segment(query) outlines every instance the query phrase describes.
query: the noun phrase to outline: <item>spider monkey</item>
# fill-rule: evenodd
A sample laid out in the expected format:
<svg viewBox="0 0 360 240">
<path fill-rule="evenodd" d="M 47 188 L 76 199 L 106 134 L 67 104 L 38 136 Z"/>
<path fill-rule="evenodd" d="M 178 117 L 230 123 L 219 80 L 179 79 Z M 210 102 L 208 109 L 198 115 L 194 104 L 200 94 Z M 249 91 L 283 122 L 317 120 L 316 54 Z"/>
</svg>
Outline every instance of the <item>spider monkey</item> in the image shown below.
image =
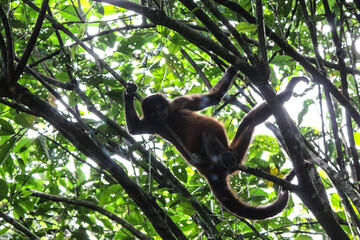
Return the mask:
<svg viewBox="0 0 360 240">
<path fill-rule="evenodd" d="M 138 87 L 133 83 L 129 83 L 124 94 L 126 120 L 128 131 L 132 134 L 156 134 L 173 144 L 184 157 L 188 163 L 196 167 L 199 172 L 206 178 L 214 195 L 218 200 L 228 211 L 241 218 L 258 220 L 273 217 L 282 211 L 287 205 L 289 193 L 280 187 L 277 200 L 267 206 L 251 206 L 240 200 L 234 193 L 229 184 L 229 176 L 235 173 L 238 165 L 245 163 L 245 155 L 252 138 L 253 129 L 272 115 L 266 101 L 252 109 L 243 119 L 232 142 L 228 146 L 228 139 L 223 125 L 212 117 L 201 115 L 195 112 L 211 106 L 218 104 L 229 88 L 238 70 L 235 66 L 230 66 L 221 79 L 207 94 L 195 94 L 177 97 L 170 103 L 163 94 L 159 93 L 146 97 L 141 104 L 143 116 L 140 120 L 134 106 L 134 93 Z M 277 95 L 282 103 L 290 99 L 295 86 L 300 80 L 307 81 L 306 77 L 293 77 L 283 92 Z M 173 133 L 177 135 L 183 145 L 176 140 Z M 201 158 L 193 158 L 194 154 Z M 169 128 L 174 133 L 169 132 Z"/>
</svg>

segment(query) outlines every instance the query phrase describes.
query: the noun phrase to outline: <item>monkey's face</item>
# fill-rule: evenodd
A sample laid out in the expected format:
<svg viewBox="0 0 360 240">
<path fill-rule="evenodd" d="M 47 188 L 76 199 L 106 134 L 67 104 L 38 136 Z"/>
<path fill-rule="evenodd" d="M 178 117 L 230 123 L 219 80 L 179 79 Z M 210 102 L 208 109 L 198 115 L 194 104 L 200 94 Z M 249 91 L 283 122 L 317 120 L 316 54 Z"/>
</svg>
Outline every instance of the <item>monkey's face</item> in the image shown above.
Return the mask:
<svg viewBox="0 0 360 240">
<path fill-rule="evenodd" d="M 156 121 L 165 121 L 168 119 L 170 111 L 170 104 L 167 99 L 163 95 L 158 93 L 150 96 L 144 99 L 142 103 L 142 108 L 144 116 L 146 119 Z"/>
<path fill-rule="evenodd" d="M 169 107 L 168 105 L 163 103 L 158 103 L 160 104 L 156 104 L 155 107 L 154 111 L 151 114 L 151 119 L 157 121 L 166 121 L 168 119 L 169 113 Z"/>
</svg>

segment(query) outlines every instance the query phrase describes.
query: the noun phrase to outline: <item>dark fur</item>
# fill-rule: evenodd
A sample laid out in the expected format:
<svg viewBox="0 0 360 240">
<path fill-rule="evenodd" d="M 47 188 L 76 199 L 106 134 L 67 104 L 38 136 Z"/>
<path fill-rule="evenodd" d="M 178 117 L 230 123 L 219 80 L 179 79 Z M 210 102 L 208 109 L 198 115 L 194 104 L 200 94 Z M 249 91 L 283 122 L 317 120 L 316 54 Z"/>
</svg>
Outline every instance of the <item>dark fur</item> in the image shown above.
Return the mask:
<svg viewBox="0 0 360 240">
<path fill-rule="evenodd" d="M 239 127 L 235 137 L 229 147 L 227 140 L 227 136 L 223 125 L 212 117 L 201 115 L 196 112 L 212 105 L 218 104 L 227 91 L 237 73 L 237 68 L 230 66 L 222 78 L 210 92 L 205 94 L 197 94 L 177 97 L 171 103 L 161 94 L 154 94 L 144 99 L 142 103 L 143 118 L 141 120 L 135 110 L 133 102 L 134 98 L 132 93 L 136 90 L 136 85 L 129 85 L 124 95 L 125 101 L 126 120 L 129 132 L 132 134 L 157 134 L 174 145 L 189 163 L 197 168 L 198 170 L 208 181 L 213 193 L 220 203 L 229 211 L 239 217 L 251 219 L 265 219 L 274 216 L 282 211 L 286 207 L 289 195 L 287 191 L 280 188 L 277 200 L 266 206 L 251 206 L 245 203 L 235 196 L 229 185 L 228 177 L 235 172 L 238 165 L 244 163 L 246 153 L 251 140 L 253 131 L 256 126 L 271 116 L 271 112 L 267 104 L 263 103 L 249 112 L 243 120 Z M 281 102 L 285 102 L 291 97 L 293 89 L 300 78 L 293 78 L 289 84 L 286 90 L 279 95 Z M 164 125 L 167 124 L 183 143 L 188 152 L 187 153 L 175 139 L 171 133 L 170 134 Z M 195 161 L 188 153 L 200 155 L 200 161 Z"/>
</svg>

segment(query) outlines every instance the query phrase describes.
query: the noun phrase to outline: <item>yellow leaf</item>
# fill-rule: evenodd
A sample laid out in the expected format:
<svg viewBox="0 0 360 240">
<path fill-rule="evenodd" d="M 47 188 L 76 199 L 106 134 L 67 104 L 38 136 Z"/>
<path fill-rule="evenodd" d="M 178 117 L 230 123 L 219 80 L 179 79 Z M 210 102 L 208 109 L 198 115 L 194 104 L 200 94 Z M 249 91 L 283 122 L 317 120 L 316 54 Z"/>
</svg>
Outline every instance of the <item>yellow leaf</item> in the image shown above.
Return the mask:
<svg viewBox="0 0 360 240">
<path fill-rule="evenodd" d="M 279 171 L 274 164 L 270 164 L 270 174 L 276 176 L 279 174 Z"/>
<path fill-rule="evenodd" d="M 285 175 L 281 173 L 279 173 L 279 171 L 274 164 L 270 164 L 270 174 L 278 177 L 283 178 Z M 271 187 L 273 187 L 273 182 L 266 180 L 265 179 L 265 184 Z"/>
<path fill-rule="evenodd" d="M 55 96 L 54 96 L 51 94 L 49 94 L 47 98 L 50 105 L 54 107 L 56 107 L 56 102 L 55 104 L 56 99 Z"/>
<path fill-rule="evenodd" d="M 360 146 L 360 133 L 356 132 L 354 134 L 355 144 Z"/>
</svg>

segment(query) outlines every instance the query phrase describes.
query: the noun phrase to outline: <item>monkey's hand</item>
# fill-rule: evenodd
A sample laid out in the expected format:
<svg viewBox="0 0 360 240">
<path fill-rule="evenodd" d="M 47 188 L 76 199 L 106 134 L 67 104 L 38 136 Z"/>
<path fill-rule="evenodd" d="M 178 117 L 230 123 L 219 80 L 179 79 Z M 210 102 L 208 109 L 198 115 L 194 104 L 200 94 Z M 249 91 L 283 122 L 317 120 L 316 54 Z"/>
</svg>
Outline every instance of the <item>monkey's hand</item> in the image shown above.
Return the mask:
<svg viewBox="0 0 360 240">
<path fill-rule="evenodd" d="M 125 96 L 133 96 L 134 94 L 137 90 L 137 86 L 136 84 L 132 82 L 128 82 L 126 87 Z"/>
</svg>

